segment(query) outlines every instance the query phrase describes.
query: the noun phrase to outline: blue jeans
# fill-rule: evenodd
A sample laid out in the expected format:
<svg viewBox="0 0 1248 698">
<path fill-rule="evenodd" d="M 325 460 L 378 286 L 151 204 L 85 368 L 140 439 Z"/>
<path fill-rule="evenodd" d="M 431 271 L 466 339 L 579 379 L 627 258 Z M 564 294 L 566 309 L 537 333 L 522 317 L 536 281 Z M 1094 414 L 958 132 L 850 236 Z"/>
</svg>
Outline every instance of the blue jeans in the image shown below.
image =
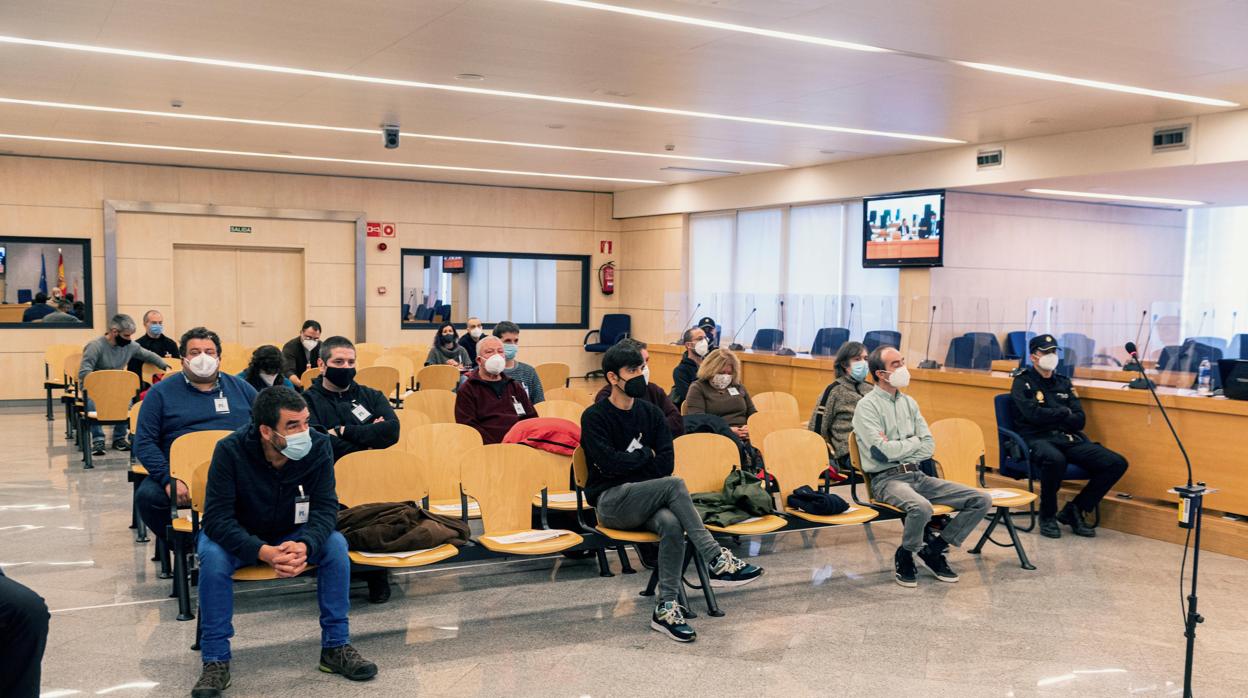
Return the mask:
<svg viewBox="0 0 1248 698">
<path fill-rule="evenodd" d="M 232 573 L 255 562 L 241 560 L 218 545 L 201 531 L 196 545 L 199 562 L 199 594 L 202 662 L 229 661 L 231 656 L 229 642 L 234 633 L 232 624 L 233 604 Z M 317 566 L 317 593 L 322 633 L 321 642 L 323 649 L 346 645 L 349 641 L 348 615 L 349 604 L 350 565 L 345 538 L 335 530 L 329 535 L 321 549 L 308 559 L 308 564 Z M 269 542 L 275 544 L 296 538 L 302 525 L 280 540 Z"/>
<path fill-rule="evenodd" d="M 120 423 L 113 426 L 113 439 L 114 441 L 126 438 L 128 431 L 128 424 L 124 423 Z M 104 431 L 102 425 L 98 424 L 91 424 L 92 443 L 96 443 L 105 441 Z M 95 405 L 93 400 L 87 399 L 86 408 L 88 412 L 95 411 Z"/>
</svg>

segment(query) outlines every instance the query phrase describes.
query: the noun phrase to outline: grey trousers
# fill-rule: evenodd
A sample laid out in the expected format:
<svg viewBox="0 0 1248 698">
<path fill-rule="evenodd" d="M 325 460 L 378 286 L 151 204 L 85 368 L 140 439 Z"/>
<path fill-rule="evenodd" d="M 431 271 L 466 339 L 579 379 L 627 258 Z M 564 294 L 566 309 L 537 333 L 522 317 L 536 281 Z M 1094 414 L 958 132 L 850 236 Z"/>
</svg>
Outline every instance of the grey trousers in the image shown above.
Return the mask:
<svg viewBox="0 0 1248 698">
<path fill-rule="evenodd" d="M 660 535 L 658 562 L 658 600 L 660 602 L 677 601 L 683 564 L 686 535 L 706 563 L 710 564 L 720 553 L 720 546 L 706 529 L 693 505 L 683 478 L 665 477 L 642 482 L 622 484 L 605 491 L 599 496 L 595 509 L 598 521 L 606 527 L 627 530 L 647 529 Z"/>
<path fill-rule="evenodd" d="M 923 531 L 933 514 L 932 504 L 945 504 L 956 510 L 953 519 L 941 532 L 941 537 L 952 546 L 959 546 L 990 509 L 992 500 L 989 494 L 954 482 L 928 476 L 920 472 L 910 472 L 881 477 L 872 478 L 871 485 L 874 497 L 879 501 L 901 509 L 905 513 L 902 547 L 911 552 L 918 552 L 923 546 Z"/>
</svg>

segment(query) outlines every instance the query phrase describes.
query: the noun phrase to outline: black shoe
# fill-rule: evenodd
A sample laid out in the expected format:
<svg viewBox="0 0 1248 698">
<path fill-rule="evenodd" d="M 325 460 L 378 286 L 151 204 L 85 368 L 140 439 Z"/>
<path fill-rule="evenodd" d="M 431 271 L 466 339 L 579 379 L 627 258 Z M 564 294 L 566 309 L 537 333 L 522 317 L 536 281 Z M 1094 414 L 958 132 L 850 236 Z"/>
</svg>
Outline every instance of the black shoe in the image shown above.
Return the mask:
<svg viewBox="0 0 1248 698">
<path fill-rule="evenodd" d="M 1057 515 L 1056 520 L 1071 527 L 1073 533 L 1078 536 L 1089 537 L 1096 537 L 1095 529 L 1087 525 L 1082 515 L 1075 506 L 1073 502 L 1069 502 Z"/>
<path fill-rule="evenodd" d="M 640 543 L 636 545 L 636 550 L 642 565 L 649 569 L 656 569 L 658 565 L 658 545 L 651 543 Z"/>
<path fill-rule="evenodd" d="M 936 577 L 940 581 L 948 583 L 956 583 L 959 579 L 958 575 L 949 566 L 943 553 L 935 552 L 930 547 L 926 547 L 918 552 L 918 557 L 925 565 Z"/>
<path fill-rule="evenodd" d="M 376 676 L 378 669 L 374 663 L 364 659 L 355 648 L 349 644 L 338 647 L 322 649 L 320 659 L 319 668 L 322 672 L 339 674 L 350 680 L 357 681 L 369 680 Z"/>
<path fill-rule="evenodd" d="M 193 688 L 191 694 L 192 698 L 215 698 L 221 696 L 223 691 L 229 688 L 231 681 L 228 662 L 205 662 L 199 679 Z"/>
<path fill-rule="evenodd" d="M 665 633 L 674 640 L 680 642 L 693 642 L 696 638 L 696 633 L 693 628 L 686 623 L 683 609 L 678 603 L 670 601 L 659 604 L 652 615 L 651 628 Z"/>
<path fill-rule="evenodd" d="M 127 439 L 117 439 L 113 441 L 112 448 L 117 451 L 124 452 L 130 451 L 130 445 Z"/>
<path fill-rule="evenodd" d="M 1041 517 L 1039 526 L 1041 535 L 1050 538 L 1060 538 L 1062 534 L 1056 518 L 1050 517 Z"/>
<path fill-rule="evenodd" d="M 721 547 L 719 555 L 709 565 L 711 587 L 725 587 L 740 586 L 752 582 L 763 574 L 763 569 L 736 558 L 728 549 Z"/>
<path fill-rule="evenodd" d="M 391 596 L 391 588 L 388 572 L 384 571 L 378 573 L 371 573 L 367 575 L 366 579 L 368 587 L 368 599 L 370 603 L 379 604 L 387 602 Z"/>
<path fill-rule="evenodd" d="M 895 554 L 895 579 L 898 584 L 904 587 L 911 588 L 917 587 L 916 569 L 912 553 L 899 546 Z"/>
<path fill-rule="evenodd" d="M 106 453 L 105 444 L 102 440 L 98 442 L 94 442 L 92 446 L 92 456 L 104 456 Z"/>
</svg>

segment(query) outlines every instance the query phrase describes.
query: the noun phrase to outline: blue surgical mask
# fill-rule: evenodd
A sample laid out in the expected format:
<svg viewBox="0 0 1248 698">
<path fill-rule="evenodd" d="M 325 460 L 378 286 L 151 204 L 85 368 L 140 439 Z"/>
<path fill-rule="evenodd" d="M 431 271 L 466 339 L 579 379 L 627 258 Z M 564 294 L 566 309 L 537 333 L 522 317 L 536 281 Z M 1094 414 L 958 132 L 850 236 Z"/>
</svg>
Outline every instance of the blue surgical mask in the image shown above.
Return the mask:
<svg viewBox="0 0 1248 698">
<path fill-rule="evenodd" d="M 855 360 L 850 363 L 850 369 L 849 374 L 852 379 L 858 382 L 861 382 L 865 380 L 868 374 L 868 365 L 867 361 L 861 360 Z"/>
<path fill-rule="evenodd" d="M 509 361 L 514 360 L 518 352 L 518 345 L 514 344 L 504 344 L 503 347 L 504 355 L 505 359 Z"/>
<path fill-rule="evenodd" d="M 148 329 L 150 335 L 154 337 L 160 336 L 163 332 L 163 324 L 151 324 Z"/>
<path fill-rule="evenodd" d="M 286 446 L 280 450 L 281 454 L 291 460 L 300 460 L 306 456 L 310 451 L 312 446 L 311 430 L 306 430 L 301 432 L 285 435 Z"/>
</svg>

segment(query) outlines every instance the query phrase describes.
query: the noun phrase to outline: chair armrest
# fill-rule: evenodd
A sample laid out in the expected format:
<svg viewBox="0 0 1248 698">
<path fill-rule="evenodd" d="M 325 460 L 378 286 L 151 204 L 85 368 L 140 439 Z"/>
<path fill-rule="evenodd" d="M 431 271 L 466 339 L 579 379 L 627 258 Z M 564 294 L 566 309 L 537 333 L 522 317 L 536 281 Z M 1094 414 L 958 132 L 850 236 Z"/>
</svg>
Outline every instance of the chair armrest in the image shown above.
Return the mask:
<svg viewBox="0 0 1248 698">
<path fill-rule="evenodd" d="M 543 488 L 541 491 L 541 499 L 540 516 L 541 528 L 544 530 L 549 530 L 550 528 L 547 515 L 548 507 L 548 488 Z"/>
<path fill-rule="evenodd" d="M 1029 455 L 1029 448 L 1023 438 L 1017 433 L 1012 430 L 998 426 L 998 432 L 999 440 L 1009 441 L 1017 444 L 1023 456 L 1023 462 L 1026 466 L 1029 484 L 1034 480 L 1033 469 Z M 1005 447 L 1003 442 L 1000 449 L 1004 450 Z"/>
<path fill-rule="evenodd" d="M 599 329 L 594 329 L 587 332 L 583 339 L 582 344 L 584 345 L 589 343 L 589 338 L 593 335 L 598 333 L 601 338 L 601 333 Z"/>
</svg>

